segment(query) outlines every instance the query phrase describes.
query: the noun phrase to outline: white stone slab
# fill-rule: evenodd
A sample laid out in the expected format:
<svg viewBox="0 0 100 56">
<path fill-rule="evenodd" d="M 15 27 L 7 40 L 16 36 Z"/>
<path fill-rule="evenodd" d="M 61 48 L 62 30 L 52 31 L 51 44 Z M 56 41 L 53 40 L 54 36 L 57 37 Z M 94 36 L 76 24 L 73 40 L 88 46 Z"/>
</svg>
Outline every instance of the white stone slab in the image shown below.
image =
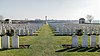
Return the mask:
<svg viewBox="0 0 100 56">
<path fill-rule="evenodd" d="M 72 47 L 78 47 L 78 36 L 77 35 L 73 35 L 72 38 Z"/>
<path fill-rule="evenodd" d="M 95 35 L 91 35 L 90 38 L 90 47 L 96 47 L 96 36 Z"/>
<path fill-rule="evenodd" d="M 56 31 L 57 32 L 59 32 L 59 28 L 57 26 Z"/>
<path fill-rule="evenodd" d="M 100 34 L 98 38 L 99 40 L 99 44 L 98 42 L 100 48 Z"/>
<path fill-rule="evenodd" d="M 17 35 L 22 35 L 20 34 L 21 30 L 19 28 L 19 34 Z"/>
<path fill-rule="evenodd" d="M 98 33 L 96 32 L 98 31 L 94 30 L 94 34 Z"/>
<path fill-rule="evenodd" d="M 87 30 L 85 28 L 84 32 L 85 36 L 87 34 Z"/>
<path fill-rule="evenodd" d="M 73 29 L 71 29 L 71 34 L 73 34 Z"/>
<path fill-rule="evenodd" d="M 3 36 L 2 39 L 2 48 L 10 48 L 10 41 L 9 36 Z"/>
<path fill-rule="evenodd" d="M 28 30 L 25 30 L 25 35 L 28 35 Z"/>
<path fill-rule="evenodd" d="M 0 50 L 1 48 L 1 36 L 0 38 Z"/>
<path fill-rule="evenodd" d="M 63 28 L 63 34 L 66 34 L 65 28 Z"/>
<path fill-rule="evenodd" d="M 16 35 L 19 35 L 19 30 L 16 30 Z"/>
<path fill-rule="evenodd" d="M 92 31 L 91 28 L 89 33 L 92 34 Z"/>
<path fill-rule="evenodd" d="M 32 32 L 35 33 L 34 29 L 32 29 Z"/>
<path fill-rule="evenodd" d="M 82 47 L 88 47 L 88 36 L 87 35 L 83 35 L 82 38 Z"/>
<path fill-rule="evenodd" d="M 29 35 L 33 35 L 33 32 L 31 28 L 29 31 Z"/>
<path fill-rule="evenodd" d="M 20 35 L 24 35 L 24 32 L 22 28 L 20 31 Z"/>
<path fill-rule="evenodd" d="M 67 29 L 67 33 L 69 36 L 69 29 Z"/>
<path fill-rule="evenodd" d="M 59 31 L 60 34 L 64 34 L 63 33 L 62 27 Z"/>
<path fill-rule="evenodd" d="M 19 36 L 12 36 L 12 48 L 19 48 Z"/>
<path fill-rule="evenodd" d="M 98 30 L 98 34 L 100 35 L 100 30 Z"/>
</svg>

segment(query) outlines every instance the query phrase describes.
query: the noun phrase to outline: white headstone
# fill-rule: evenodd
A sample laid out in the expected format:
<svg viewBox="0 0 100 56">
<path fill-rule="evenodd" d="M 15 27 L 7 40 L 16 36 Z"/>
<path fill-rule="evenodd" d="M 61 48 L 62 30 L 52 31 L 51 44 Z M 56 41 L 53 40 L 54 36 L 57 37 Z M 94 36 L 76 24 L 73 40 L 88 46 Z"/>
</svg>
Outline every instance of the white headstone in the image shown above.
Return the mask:
<svg viewBox="0 0 100 56">
<path fill-rule="evenodd" d="M 12 48 L 19 48 L 19 36 L 12 36 Z"/>
<path fill-rule="evenodd" d="M 10 48 L 10 41 L 9 36 L 3 36 L 2 39 L 2 48 Z"/>
<path fill-rule="evenodd" d="M 24 35 L 24 32 L 22 28 L 20 31 L 20 35 Z"/>
<path fill-rule="evenodd" d="M 19 28 L 19 34 L 17 35 L 22 35 L 20 34 L 21 30 Z"/>
<path fill-rule="evenodd" d="M 63 34 L 66 34 L 65 28 L 63 28 Z"/>
<path fill-rule="evenodd" d="M 96 36 L 95 35 L 91 35 L 90 38 L 90 47 L 96 47 Z"/>
<path fill-rule="evenodd" d="M 5 31 L 3 29 L 1 34 L 5 34 Z"/>
<path fill-rule="evenodd" d="M 32 29 L 32 32 L 35 33 L 34 29 Z"/>
<path fill-rule="evenodd" d="M 26 28 L 25 33 L 25 35 L 28 35 L 28 30 Z"/>
<path fill-rule="evenodd" d="M 98 34 L 100 35 L 100 30 L 98 30 Z"/>
<path fill-rule="evenodd" d="M 67 33 L 69 36 L 69 29 L 67 29 Z"/>
<path fill-rule="evenodd" d="M 99 44 L 98 42 L 100 48 L 100 34 L 98 38 L 99 40 Z"/>
<path fill-rule="evenodd" d="M 59 32 L 59 27 L 56 27 L 56 32 Z"/>
<path fill-rule="evenodd" d="M 19 30 L 16 30 L 16 35 L 19 35 Z"/>
<path fill-rule="evenodd" d="M 73 29 L 71 27 L 71 34 L 73 34 Z"/>
<path fill-rule="evenodd" d="M 33 35 L 33 32 L 31 28 L 29 31 L 29 35 Z"/>
<path fill-rule="evenodd" d="M 90 34 L 92 34 L 92 29 L 90 29 Z"/>
<path fill-rule="evenodd" d="M 98 33 L 97 32 L 95 28 L 94 30 L 94 34 Z"/>
<path fill-rule="evenodd" d="M 1 48 L 1 36 L 0 38 L 0 50 Z"/>
<path fill-rule="evenodd" d="M 88 47 L 88 36 L 87 35 L 83 35 L 82 38 L 82 47 Z"/>
<path fill-rule="evenodd" d="M 60 28 L 59 33 L 63 35 L 63 30 L 64 29 Z"/>
<path fill-rule="evenodd" d="M 87 30 L 85 28 L 84 32 L 85 36 L 87 34 Z"/>
<path fill-rule="evenodd" d="M 78 47 L 78 36 L 76 35 L 72 35 L 72 47 Z"/>
</svg>

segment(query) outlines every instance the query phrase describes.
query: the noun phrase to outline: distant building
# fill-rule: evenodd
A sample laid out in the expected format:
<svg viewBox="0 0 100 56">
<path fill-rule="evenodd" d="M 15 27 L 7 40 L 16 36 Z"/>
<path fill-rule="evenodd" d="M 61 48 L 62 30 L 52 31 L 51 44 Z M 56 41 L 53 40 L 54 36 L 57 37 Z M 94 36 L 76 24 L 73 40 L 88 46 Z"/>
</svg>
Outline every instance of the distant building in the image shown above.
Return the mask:
<svg viewBox="0 0 100 56">
<path fill-rule="evenodd" d="M 79 24 L 85 24 L 85 19 L 84 18 L 80 18 L 79 20 Z"/>
</svg>

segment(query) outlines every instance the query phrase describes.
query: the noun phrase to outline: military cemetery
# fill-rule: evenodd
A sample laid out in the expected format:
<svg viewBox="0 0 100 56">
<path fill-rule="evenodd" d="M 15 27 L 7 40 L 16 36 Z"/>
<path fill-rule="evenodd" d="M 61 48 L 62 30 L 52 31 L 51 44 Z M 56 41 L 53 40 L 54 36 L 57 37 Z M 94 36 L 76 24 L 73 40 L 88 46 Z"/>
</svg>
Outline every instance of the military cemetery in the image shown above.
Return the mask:
<svg viewBox="0 0 100 56">
<path fill-rule="evenodd" d="M 0 24 L 0 35 L 1 36 L 0 39 L 1 41 L 0 41 L 0 49 L 2 51 L 2 50 L 6 50 L 6 51 L 12 49 L 13 50 L 13 49 L 16 49 L 17 50 L 17 49 L 29 49 L 32 48 L 31 46 L 34 45 L 35 46 L 34 44 L 35 44 L 35 43 L 33 44 L 34 41 L 33 40 L 35 40 L 35 41 L 40 41 L 40 43 L 42 43 L 41 41 L 47 41 L 49 45 L 49 42 L 51 42 L 51 40 L 48 39 L 48 41 L 47 40 L 44 40 L 44 38 L 47 38 L 49 36 L 49 39 L 50 37 L 54 39 L 55 38 L 59 39 L 59 41 L 60 42 L 59 45 L 57 45 L 58 43 L 56 43 L 56 45 L 53 46 L 56 46 L 57 45 L 57 46 L 59 46 L 60 48 L 57 48 L 54 51 L 59 53 L 59 52 L 63 52 L 66 51 L 66 52 L 100 52 L 100 24 L 99 23 L 85 23 L 84 20 L 82 19 L 83 21 L 80 22 L 80 20 L 77 20 L 77 22 L 67 22 L 68 20 L 64 20 L 62 21 L 62 20 L 58 20 L 58 21 L 55 20 L 43 20 L 43 21 L 41 20 L 41 23 L 40 20 L 29 22 L 28 21 L 26 22 L 23 21 L 23 23 L 20 22 L 20 23 L 13 23 L 13 21 L 9 19 L 5 19 L 5 20 L 3 20 L 3 22 Z M 38 44 L 38 45 L 44 45 L 44 44 L 38 44 L 38 42 L 36 42 L 36 45 Z M 58 41 L 58 40 L 55 40 L 54 42 Z M 34 39 L 33 38 L 36 38 L 37 40 Z M 60 50 L 60 48 L 64 48 Z M 73 20 L 70 20 L 70 21 L 73 21 Z M 26 42 L 26 39 L 28 42 Z M 53 36 L 51 34 L 53 34 Z M 40 38 L 39 40 L 38 38 Z M 60 39 L 62 39 L 61 41 Z M 61 45 L 62 47 L 60 47 Z M 52 33 L 49 32 L 52 32 Z M 28 44 L 31 43 L 31 44 Z M 32 23 L 32 22 L 34 22 Z M 42 34 L 44 34 L 42 35 Z M 28 39 L 30 39 L 28 40 Z M 58 21 L 59 21 L 59 22 Z M 83 23 L 82 22 L 83 22 Z M 48 33 L 47 33 L 48 32 Z M 46 36 L 46 37 L 45 36 Z M 43 38 L 43 39 L 42 39 Z M 25 40 L 24 39 L 25 39 Z M 32 39 L 33 39 L 33 40 Z M 41 39 L 42 39 L 42 40 Z M 29 42 L 30 41 L 30 42 Z M 53 42 L 53 41 L 52 41 Z M 64 42 L 63 42 L 64 41 Z M 29 42 L 29 43 L 28 42 Z M 52 45 L 52 44 L 51 44 Z M 44 47 L 45 48 L 45 47 Z M 34 48 L 33 48 L 34 49 Z"/>
<path fill-rule="evenodd" d="M 100 1 L 98 0 L 0 0 L 0 56 L 100 56 L 100 10 Z"/>
</svg>

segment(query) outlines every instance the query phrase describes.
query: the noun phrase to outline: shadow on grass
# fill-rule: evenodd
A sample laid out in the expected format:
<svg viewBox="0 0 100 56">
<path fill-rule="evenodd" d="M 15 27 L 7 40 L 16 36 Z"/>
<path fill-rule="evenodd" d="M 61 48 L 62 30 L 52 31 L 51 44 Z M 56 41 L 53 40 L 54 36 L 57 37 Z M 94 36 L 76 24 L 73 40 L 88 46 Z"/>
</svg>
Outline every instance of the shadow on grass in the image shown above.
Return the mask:
<svg viewBox="0 0 100 56">
<path fill-rule="evenodd" d="M 6 48 L 4 49 L 0 49 L 0 51 L 12 50 L 15 49 L 22 49 L 20 48 Z"/>
<path fill-rule="evenodd" d="M 30 47 L 30 45 L 19 45 L 19 48 L 4 48 L 0 49 L 0 51 L 10 50 L 17 49 L 29 49 Z M 11 45 L 10 47 L 12 47 Z"/>
<path fill-rule="evenodd" d="M 100 52 L 100 48 L 90 48 L 92 47 L 88 48 L 81 47 L 79 48 L 67 48 L 55 51 L 56 52 L 65 52 L 63 51 L 72 52 Z"/>
<path fill-rule="evenodd" d="M 56 52 L 62 52 L 66 51 L 70 49 L 73 49 L 71 48 L 66 48 L 64 49 L 63 49 L 55 51 Z"/>
<path fill-rule="evenodd" d="M 89 52 L 94 52 L 100 49 L 100 48 L 91 48 L 91 49 L 87 51 Z"/>
<path fill-rule="evenodd" d="M 73 48 L 73 49 L 66 51 L 69 52 L 75 52 L 83 48 Z"/>
<path fill-rule="evenodd" d="M 7 48 L 3 49 L 0 49 L 0 51 L 4 51 L 11 50 L 17 49 L 15 50 L 22 49 L 31 49 L 29 48 Z"/>
</svg>

